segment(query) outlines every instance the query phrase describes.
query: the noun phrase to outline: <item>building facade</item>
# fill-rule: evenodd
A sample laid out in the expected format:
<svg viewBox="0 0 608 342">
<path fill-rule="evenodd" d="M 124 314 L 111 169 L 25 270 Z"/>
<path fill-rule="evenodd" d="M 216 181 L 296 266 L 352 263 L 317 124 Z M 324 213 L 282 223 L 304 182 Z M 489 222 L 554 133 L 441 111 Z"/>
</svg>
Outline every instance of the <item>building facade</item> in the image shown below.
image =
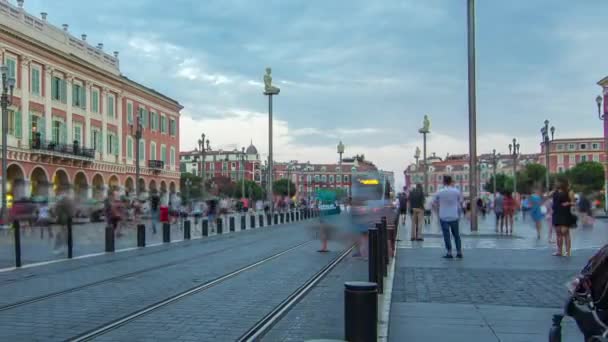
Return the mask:
<svg viewBox="0 0 608 342">
<path fill-rule="evenodd" d="M 549 169 L 551 173 L 559 173 L 564 172 L 581 162 L 587 161 L 606 162 L 606 157 L 604 139 L 600 137 L 596 138 L 584 138 L 562 139 L 555 139 L 549 143 Z M 541 143 L 541 152 L 539 156 L 539 163 L 546 166 L 545 155 L 545 145 Z"/>
<path fill-rule="evenodd" d="M 8 68 L 8 76 L 17 79 L 8 116 L 8 164 L 7 177 L 9 194 L 12 198 L 36 196 L 52 197 L 63 191 L 71 191 L 79 198 L 103 198 L 109 188 L 131 194 L 135 191 L 136 158 L 138 154 L 141 168 L 139 186 L 144 195 L 152 189 L 167 193 L 179 191 L 179 171 L 177 161 L 179 146 L 179 117 L 182 106 L 176 101 L 122 75 L 119 66 L 118 52 L 110 54 L 103 51 L 103 45 L 91 46 L 84 35 L 78 38 L 69 33 L 68 25 L 58 28 L 47 21 L 45 12 L 38 18 L 26 12 L 21 1 L 17 7 L 4 0 L 0 0 L 0 59 Z M 142 126 L 142 138 L 138 143 L 133 135 L 139 121 Z"/>
<path fill-rule="evenodd" d="M 469 196 L 470 178 L 469 154 L 461 155 L 449 155 L 442 159 L 435 156 L 429 160 L 428 173 L 428 186 L 427 193 L 433 194 L 443 186 L 443 177 L 447 175 L 451 176 L 456 187 L 462 191 L 464 196 Z M 485 191 L 484 187 L 491 178 L 494 172 L 493 166 L 492 154 L 483 154 L 478 157 L 478 187 L 479 191 Z M 404 172 L 406 187 L 411 188 L 417 184 L 424 185 L 424 168 L 421 160 L 418 165 L 414 164 L 410 165 Z M 514 172 L 514 158 L 508 155 L 500 155 L 496 161 L 496 173 L 513 176 Z M 519 155 L 517 159 L 517 170 L 519 170 L 527 164 L 538 163 L 538 154 L 530 154 L 528 155 Z"/>
<path fill-rule="evenodd" d="M 228 151 L 220 150 L 207 150 L 203 153 L 197 149 L 180 153 L 180 171 L 190 173 L 197 176 L 203 176 L 203 166 L 205 169 L 205 179 L 211 179 L 217 176 L 229 177 L 232 181 L 242 180 L 243 176 L 247 180 L 251 180 L 261 184 L 261 163 L 259 154 L 256 147 L 251 143 L 248 148 L 240 151 L 236 149 Z"/>
</svg>

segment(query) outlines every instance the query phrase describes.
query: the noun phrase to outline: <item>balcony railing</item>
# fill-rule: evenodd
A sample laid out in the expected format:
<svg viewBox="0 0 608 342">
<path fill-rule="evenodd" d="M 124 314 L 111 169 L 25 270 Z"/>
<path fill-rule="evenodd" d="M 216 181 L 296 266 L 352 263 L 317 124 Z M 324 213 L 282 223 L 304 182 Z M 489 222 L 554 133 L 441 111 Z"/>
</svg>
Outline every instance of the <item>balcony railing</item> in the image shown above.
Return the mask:
<svg viewBox="0 0 608 342">
<path fill-rule="evenodd" d="M 164 161 L 160 160 L 148 160 L 148 167 L 152 169 L 155 169 L 160 170 L 164 169 Z"/>
<path fill-rule="evenodd" d="M 90 159 L 95 159 L 95 149 L 89 148 L 85 148 L 78 144 L 68 144 L 60 143 L 52 141 L 48 141 L 37 139 L 33 139 L 30 143 L 30 150 L 36 150 L 54 154 L 62 154 L 66 156 L 72 156 Z"/>
</svg>

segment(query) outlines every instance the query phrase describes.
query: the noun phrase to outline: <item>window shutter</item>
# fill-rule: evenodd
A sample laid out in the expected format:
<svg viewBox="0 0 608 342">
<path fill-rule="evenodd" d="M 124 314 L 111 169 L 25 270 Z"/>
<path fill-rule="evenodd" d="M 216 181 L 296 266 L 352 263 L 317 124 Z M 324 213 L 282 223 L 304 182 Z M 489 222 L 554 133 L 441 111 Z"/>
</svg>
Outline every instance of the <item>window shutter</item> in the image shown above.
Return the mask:
<svg viewBox="0 0 608 342">
<path fill-rule="evenodd" d="M 96 112 L 97 114 L 99 111 L 98 94 L 98 92 L 94 91 L 93 90 L 92 97 L 92 111 Z"/>
<path fill-rule="evenodd" d="M 113 141 L 113 152 L 115 156 L 118 156 L 118 140 L 116 135 L 115 134 Z"/>
<path fill-rule="evenodd" d="M 32 142 L 34 137 L 33 134 L 33 120 L 34 118 L 31 112 L 29 113 L 28 114 L 28 118 L 29 126 L 28 135 L 28 139 L 31 143 Z"/>
<path fill-rule="evenodd" d="M 22 138 L 22 113 L 18 111 L 14 113 L 15 117 L 15 132 L 14 136 L 17 138 Z"/>
<path fill-rule="evenodd" d="M 79 97 L 78 87 L 76 84 L 72 84 L 72 105 L 76 107 L 79 102 L 80 98 Z"/>
<path fill-rule="evenodd" d="M 46 118 L 44 117 L 39 117 L 37 120 L 38 126 L 38 130 L 41 134 L 41 140 L 44 141 L 46 140 Z"/>
<path fill-rule="evenodd" d="M 60 128 L 60 143 L 62 143 L 66 144 L 67 142 L 67 126 L 65 123 L 61 123 Z"/>
<path fill-rule="evenodd" d="M 80 93 L 80 106 L 81 108 L 86 110 L 86 91 L 84 87 L 83 87 Z"/>
<path fill-rule="evenodd" d="M 61 87 L 61 91 L 60 98 L 62 103 L 67 103 L 67 83 L 65 79 L 61 79 L 60 82 Z"/>
<path fill-rule="evenodd" d="M 55 78 L 52 78 L 51 83 L 51 95 L 52 99 L 55 99 L 55 95 L 57 92 L 57 83 Z"/>
</svg>

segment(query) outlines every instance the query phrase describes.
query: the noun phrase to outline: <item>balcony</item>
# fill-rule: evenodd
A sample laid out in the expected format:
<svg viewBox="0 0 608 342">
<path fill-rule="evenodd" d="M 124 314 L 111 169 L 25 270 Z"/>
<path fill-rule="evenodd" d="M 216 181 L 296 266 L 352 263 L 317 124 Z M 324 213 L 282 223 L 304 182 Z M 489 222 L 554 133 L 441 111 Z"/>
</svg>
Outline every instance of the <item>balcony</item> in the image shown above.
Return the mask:
<svg viewBox="0 0 608 342">
<path fill-rule="evenodd" d="M 39 139 L 33 139 L 30 143 L 30 150 L 44 158 L 68 160 L 66 159 L 79 160 L 85 162 L 92 162 L 95 157 L 95 149 L 89 148 L 85 148 L 77 143 L 69 144 L 60 143 L 53 141 L 47 141 Z"/>
<path fill-rule="evenodd" d="M 164 161 L 160 160 L 148 160 L 148 168 L 152 169 L 154 171 L 152 172 L 158 173 L 162 170 L 164 169 Z"/>
</svg>

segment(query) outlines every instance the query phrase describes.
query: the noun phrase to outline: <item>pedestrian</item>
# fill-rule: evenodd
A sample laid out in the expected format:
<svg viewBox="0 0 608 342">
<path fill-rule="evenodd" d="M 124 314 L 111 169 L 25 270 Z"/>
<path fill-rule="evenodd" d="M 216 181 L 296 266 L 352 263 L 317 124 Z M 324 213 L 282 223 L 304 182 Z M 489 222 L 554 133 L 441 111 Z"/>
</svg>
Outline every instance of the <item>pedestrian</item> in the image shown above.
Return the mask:
<svg viewBox="0 0 608 342">
<path fill-rule="evenodd" d="M 411 218 L 412 222 L 411 233 L 411 241 L 423 241 L 422 232 L 422 227 L 424 218 L 425 210 L 424 206 L 425 202 L 425 198 L 423 190 L 421 184 L 416 184 L 416 186 L 410 194 L 409 198 L 409 202 L 411 210 Z"/>
<path fill-rule="evenodd" d="M 591 203 L 588 198 L 586 194 L 582 193 L 579 198 L 579 201 L 577 207 L 578 211 L 581 216 L 581 222 L 584 227 L 592 227 L 594 222 L 592 211 Z"/>
<path fill-rule="evenodd" d="M 503 203 L 504 216 L 505 226 L 505 233 L 508 235 L 512 235 L 513 231 L 514 219 L 515 212 L 517 207 L 516 201 L 513 197 L 512 193 L 509 191 L 505 191 L 503 195 L 504 196 Z"/>
<path fill-rule="evenodd" d="M 496 222 L 495 229 L 496 233 L 500 231 L 501 235 L 503 232 L 505 220 L 504 215 L 504 198 L 500 192 L 495 193 L 494 206 L 494 210 L 496 218 Z"/>
<path fill-rule="evenodd" d="M 527 214 L 530 210 L 531 209 L 529 199 L 527 196 L 522 196 L 521 204 L 522 220 L 523 221 L 527 220 L 526 219 Z"/>
<path fill-rule="evenodd" d="M 456 246 L 457 258 L 463 258 L 460 235 L 459 232 L 460 206 L 463 201 L 463 197 L 459 189 L 453 186 L 452 181 L 452 177 L 447 175 L 443 177 L 444 187 L 435 194 L 434 203 L 436 207 L 438 207 L 439 218 L 444 239 L 445 247 L 447 252 L 444 258 L 453 259 L 452 250 L 450 231 L 452 235 Z"/>
<path fill-rule="evenodd" d="M 433 206 L 433 199 L 430 195 L 425 199 L 424 210 L 424 221 L 425 225 L 430 225 L 431 221 L 432 212 Z"/>
<path fill-rule="evenodd" d="M 566 256 L 571 256 L 571 242 L 570 229 L 576 226 L 576 217 L 571 213 L 572 208 L 575 204 L 575 199 L 573 195 L 570 191 L 568 181 L 564 179 L 560 179 L 557 184 L 557 190 L 552 194 L 553 202 L 553 215 L 552 219 L 555 227 L 557 238 L 557 251 L 553 254 L 556 256 L 564 256 L 564 244 Z"/>
<path fill-rule="evenodd" d="M 546 212 L 546 208 L 544 211 L 543 201 L 540 189 L 537 188 L 528 200 L 528 204 L 530 207 L 530 214 L 535 226 L 537 233 L 537 239 L 540 240 L 541 238 L 542 222 Z"/>
<path fill-rule="evenodd" d="M 407 200 L 408 202 L 407 196 L 405 192 L 399 194 L 398 200 L 399 212 L 399 216 L 401 217 L 401 221 L 404 226 L 407 213 Z"/>
<path fill-rule="evenodd" d="M 74 204 L 67 192 L 63 192 L 60 196 L 55 208 L 57 215 L 57 223 L 65 229 L 60 229 L 58 233 L 55 237 L 54 250 L 53 252 L 56 254 L 61 253 L 61 248 L 66 245 L 67 235 L 67 226 L 72 224 L 72 220 L 74 215 Z"/>
<path fill-rule="evenodd" d="M 153 231 L 153 234 L 156 234 L 157 231 L 156 226 L 158 224 L 159 218 L 159 214 L 160 198 L 157 192 L 155 190 L 150 200 L 150 213 Z"/>
</svg>

